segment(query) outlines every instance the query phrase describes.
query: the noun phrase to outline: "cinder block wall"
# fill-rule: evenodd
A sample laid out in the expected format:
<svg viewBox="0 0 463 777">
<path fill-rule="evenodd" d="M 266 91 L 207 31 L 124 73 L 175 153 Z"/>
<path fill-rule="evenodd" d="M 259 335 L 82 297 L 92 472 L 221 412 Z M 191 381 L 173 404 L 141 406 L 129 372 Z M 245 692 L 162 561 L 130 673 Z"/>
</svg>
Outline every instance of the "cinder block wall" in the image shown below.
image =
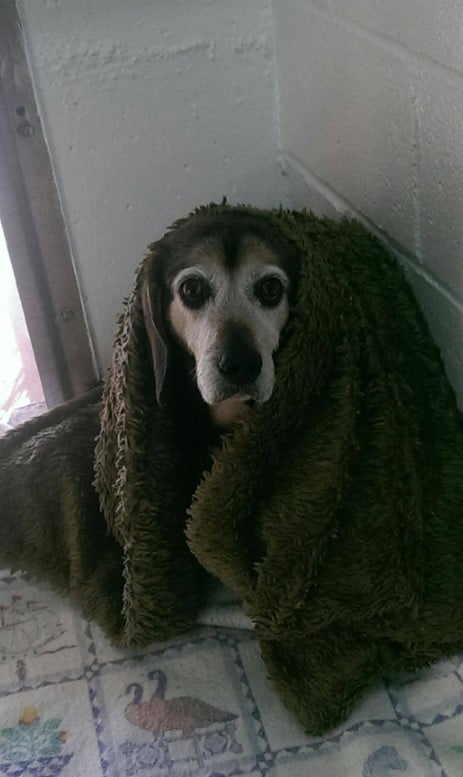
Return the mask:
<svg viewBox="0 0 463 777">
<path fill-rule="evenodd" d="M 286 199 L 286 182 L 278 163 L 278 130 L 275 97 L 274 51 L 271 0 L 19 0 L 32 74 L 69 233 L 71 245 L 98 363 L 102 371 L 109 360 L 117 315 L 133 281 L 133 270 L 144 254 L 147 244 L 160 237 L 172 220 L 186 214 L 193 206 L 228 196 L 231 201 L 249 201 L 266 208 Z"/>
<path fill-rule="evenodd" d="M 447 368 L 463 408 L 463 6 L 459 0 L 273 0 L 277 63 L 281 144 L 281 161 L 287 172 L 292 203 L 296 208 L 305 205 L 328 215 L 347 213 L 357 216 L 389 242 L 403 263 L 443 353 Z"/>
</svg>

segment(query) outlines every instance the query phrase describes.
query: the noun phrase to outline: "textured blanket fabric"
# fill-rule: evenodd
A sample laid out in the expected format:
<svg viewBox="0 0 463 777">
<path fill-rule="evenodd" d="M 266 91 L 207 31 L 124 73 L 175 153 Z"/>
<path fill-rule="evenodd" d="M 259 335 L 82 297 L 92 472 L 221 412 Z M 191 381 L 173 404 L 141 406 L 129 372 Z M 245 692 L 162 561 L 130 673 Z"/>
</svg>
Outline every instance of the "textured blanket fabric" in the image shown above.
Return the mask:
<svg viewBox="0 0 463 777">
<path fill-rule="evenodd" d="M 416 668 L 463 649 L 463 424 L 438 353 L 403 275 L 381 245 L 354 221 L 331 222 L 304 212 L 273 211 L 263 214 L 297 244 L 303 259 L 297 297 L 276 358 L 276 387 L 269 402 L 257 406 L 224 439 L 198 485 L 191 451 L 176 429 L 172 407 L 158 406 L 140 297 L 146 262 L 156 261 L 154 247 L 141 269 L 122 315 L 100 407 L 91 400 L 10 435 L 0 448 L 0 561 L 50 578 L 56 586 L 71 590 L 88 617 L 95 618 L 118 644 L 143 644 L 189 628 L 204 597 L 205 569 L 238 594 L 255 625 L 267 669 L 283 698 L 311 733 L 326 730 L 344 719 L 361 693 L 385 671 Z M 209 206 L 190 218 L 211 218 L 229 206 Z M 93 437 L 97 433 L 95 482 L 91 475 Z"/>
</svg>

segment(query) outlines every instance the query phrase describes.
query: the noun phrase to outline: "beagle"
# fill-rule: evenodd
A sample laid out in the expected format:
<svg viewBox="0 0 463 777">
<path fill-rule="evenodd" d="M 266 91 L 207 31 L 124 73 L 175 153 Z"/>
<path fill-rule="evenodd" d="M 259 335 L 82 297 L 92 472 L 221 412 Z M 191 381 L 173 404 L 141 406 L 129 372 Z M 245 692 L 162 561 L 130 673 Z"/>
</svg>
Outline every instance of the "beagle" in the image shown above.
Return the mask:
<svg viewBox="0 0 463 777">
<path fill-rule="evenodd" d="M 167 400 L 173 404 L 175 413 L 185 416 L 195 414 L 199 425 L 204 424 L 219 434 L 230 427 L 251 404 L 267 402 L 272 394 L 275 378 L 273 356 L 278 347 L 282 331 L 287 320 L 299 270 L 299 257 L 296 247 L 277 229 L 268 224 L 268 220 L 244 210 L 234 209 L 217 213 L 200 213 L 179 223 L 177 227 L 152 246 L 145 268 L 141 297 L 144 317 L 151 347 L 157 399 L 160 404 Z"/>
</svg>

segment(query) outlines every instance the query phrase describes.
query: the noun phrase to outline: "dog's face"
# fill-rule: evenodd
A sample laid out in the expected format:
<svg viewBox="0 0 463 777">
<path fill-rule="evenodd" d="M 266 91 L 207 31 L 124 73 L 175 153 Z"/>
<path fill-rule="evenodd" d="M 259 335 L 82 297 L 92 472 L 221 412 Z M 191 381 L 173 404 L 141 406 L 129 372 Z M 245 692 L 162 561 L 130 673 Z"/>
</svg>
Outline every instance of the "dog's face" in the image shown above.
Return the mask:
<svg viewBox="0 0 463 777">
<path fill-rule="evenodd" d="M 163 314 L 165 327 L 194 359 L 196 384 L 203 399 L 210 406 L 229 400 L 266 402 L 272 394 L 274 383 L 273 355 L 278 346 L 281 332 L 288 318 L 290 297 L 294 288 L 298 267 L 298 260 L 295 248 L 260 217 L 241 212 L 230 211 L 210 218 L 194 218 L 159 242 L 164 291 Z"/>
<path fill-rule="evenodd" d="M 288 295 L 290 279 L 274 251 L 256 236 L 244 234 L 229 256 L 222 235 L 210 236 L 199 241 L 192 249 L 186 266 L 175 272 L 170 281 L 172 298 L 167 312 L 173 331 L 195 359 L 197 384 L 204 401 L 209 404 L 216 404 L 230 398 L 265 402 L 273 391 L 274 371 L 272 355 L 279 343 L 280 333 L 288 317 Z"/>
</svg>

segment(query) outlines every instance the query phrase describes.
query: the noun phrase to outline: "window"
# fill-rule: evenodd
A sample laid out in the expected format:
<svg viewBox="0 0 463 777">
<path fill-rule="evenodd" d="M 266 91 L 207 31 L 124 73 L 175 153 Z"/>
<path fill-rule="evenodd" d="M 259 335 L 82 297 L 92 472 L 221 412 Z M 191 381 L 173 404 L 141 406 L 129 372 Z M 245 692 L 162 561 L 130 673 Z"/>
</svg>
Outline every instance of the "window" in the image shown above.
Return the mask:
<svg viewBox="0 0 463 777">
<path fill-rule="evenodd" d="M 51 407 L 84 391 L 96 383 L 96 373 L 62 213 L 25 55 L 20 22 L 14 0 L 1 0 L 0 9 L 0 221 L 2 225 L 46 402 Z"/>
<path fill-rule="evenodd" d="M 0 223 L 0 366 L 0 434 L 14 426 L 46 409 L 42 386 L 33 351 L 6 244 Z"/>
</svg>

